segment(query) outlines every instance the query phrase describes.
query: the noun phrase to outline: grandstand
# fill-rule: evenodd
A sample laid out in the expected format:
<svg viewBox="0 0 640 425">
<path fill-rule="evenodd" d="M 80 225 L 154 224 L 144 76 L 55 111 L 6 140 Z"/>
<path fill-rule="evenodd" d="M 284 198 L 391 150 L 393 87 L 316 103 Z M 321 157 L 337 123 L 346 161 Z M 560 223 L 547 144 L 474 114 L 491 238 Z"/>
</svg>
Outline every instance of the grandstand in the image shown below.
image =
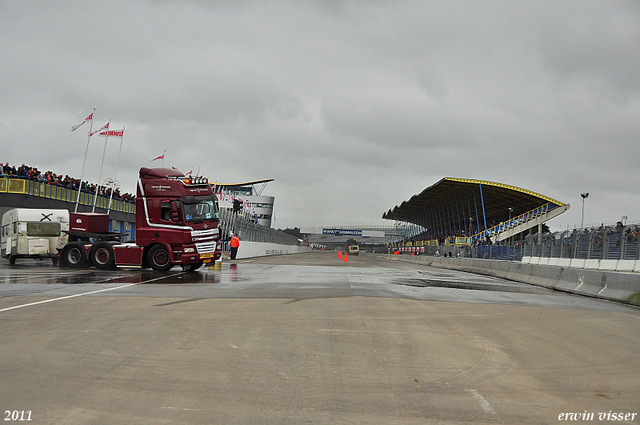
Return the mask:
<svg viewBox="0 0 640 425">
<path fill-rule="evenodd" d="M 109 231 L 127 234 L 123 237 L 124 241 L 133 240 L 135 230 L 135 196 L 127 194 L 118 195 L 116 191 L 112 197 L 111 188 L 104 186 L 98 186 L 84 182 L 78 197 L 79 180 L 68 178 L 63 179 L 59 176 L 55 178 L 44 178 L 48 175 L 57 176 L 51 172 L 32 174 L 9 171 L 8 173 L 4 171 L 0 176 L 0 216 L 9 209 L 16 208 L 55 209 L 67 209 L 74 213 L 78 200 L 78 212 L 91 212 L 95 208 L 96 213 L 110 213 Z M 27 172 L 34 168 L 22 166 Z"/>
<path fill-rule="evenodd" d="M 233 209 L 234 200 L 238 200 L 241 203 L 239 213 L 247 219 L 255 221 L 258 224 L 265 227 L 271 227 L 272 221 L 275 198 L 273 196 L 261 195 L 268 183 L 274 181 L 274 179 L 264 179 L 260 180 L 241 183 L 212 183 L 214 190 L 218 197 L 221 209 Z M 261 184 L 260 188 L 255 186 Z"/>
<path fill-rule="evenodd" d="M 541 234 L 542 224 L 568 210 L 570 206 L 544 195 L 514 186 L 489 181 L 446 177 L 384 214 L 381 218 L 414 224 L 417 226 L 415 232 L 403 241 L 432 241 L 464 245 L 483 243 L 492 244 L 536 228 Z"/>
</svg>

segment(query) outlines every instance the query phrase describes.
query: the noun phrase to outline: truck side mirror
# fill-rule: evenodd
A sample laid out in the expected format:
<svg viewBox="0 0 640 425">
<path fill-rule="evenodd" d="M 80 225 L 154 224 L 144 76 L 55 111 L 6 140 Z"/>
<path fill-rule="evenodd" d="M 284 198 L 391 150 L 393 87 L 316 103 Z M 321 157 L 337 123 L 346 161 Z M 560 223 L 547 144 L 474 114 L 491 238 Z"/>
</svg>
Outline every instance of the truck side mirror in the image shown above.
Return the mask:
<svg viewBox="0 0 640 425">
<path fill-rule="evenodd" d="M 172 221 L 177 222 L 181 221 L 180 220 L 179 210 L 178 205 L 178 201 L 171 201 L 171 209 Z"/>
</svg>

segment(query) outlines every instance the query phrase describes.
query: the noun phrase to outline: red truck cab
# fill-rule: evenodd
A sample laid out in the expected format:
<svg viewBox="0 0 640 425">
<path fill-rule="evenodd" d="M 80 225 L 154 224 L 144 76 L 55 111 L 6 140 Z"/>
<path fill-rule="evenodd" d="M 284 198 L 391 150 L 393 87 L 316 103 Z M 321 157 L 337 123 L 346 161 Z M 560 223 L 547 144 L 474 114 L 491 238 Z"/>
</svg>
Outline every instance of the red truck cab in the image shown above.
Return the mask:
<svg viewBox="0 0 640 425">
<path fill-rule="evenodd" d="M 186 176 L 174 168 L 143 168 L 139 172 L 136 205 L 136 241 L 132 243 L 118 243 L 113 241 L 115 235 L 106 231 L 109 218 L 104 214 L 73 213 L 71 219 L 72 223 L 77 223 L 77 229 L 71 229 L 68 234 L 81 240 L 68 243 L 61 251 L 61 266 L 80 267 L 91 264 L 100 269 L 108 269 L 117 266 L 139 266 L 165 272 L 178 264 L 186 270 L 196 270 L 205 263 L 217 260 L 221 257 L 218 201 L 207 178 Z"/>
<path fill-rule="evenodd" d="M 156 168 L 152 169 L 142 167 L 139 172 L 136 205 L 136 245 L 142 248 L 142 265 L 158 270 L 168 270 L 174 265 L 181 265 L 188 269 L 196 269 L 205 262 L 216 261 L 221 255 L 219 243 L 220 238 L 218 201 L 207 178 L 201 177 L 190 177 L 173 168 Z M 116 250 L 116 264 L 118 264 L 118 254 Z"/>
</svg>

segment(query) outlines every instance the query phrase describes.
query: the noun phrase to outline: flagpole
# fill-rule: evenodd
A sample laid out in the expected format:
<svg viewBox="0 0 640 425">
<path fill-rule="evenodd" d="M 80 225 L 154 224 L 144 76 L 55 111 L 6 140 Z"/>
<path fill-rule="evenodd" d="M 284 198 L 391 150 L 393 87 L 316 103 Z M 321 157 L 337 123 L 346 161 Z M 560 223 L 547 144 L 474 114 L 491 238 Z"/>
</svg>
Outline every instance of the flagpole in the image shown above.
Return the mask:
<svg viewBox="0 0 640 425">
<path fill-rule="evenodd" d="M 118 156 L 115 172 L 113 182 L 109 203 L 107 214 L 109 214 L 112 203 L 113 193 L 115 189 L 118 168 L 119 164 L 119 160 L 121 152 L 123 141 L 125 127 L 123 127 L 122 135 L 121 140 Z"/>
<path fill-rule="evenodd" d="M 82 188 L 82 181 L 84 173 L 86 161 L 88 150 L 91 134 L 93 121 L 93 117 L 92 118 L 88 134 L 88 138 L 84 156 L 82 171 L 79 184 L 76 202 L 75 208 L 74 212 L 78 213 L 77 212 L 79 201 L 80 195 Z M 94 113 L 95 112 L 95 108 L 93 108 Z M 93 111 L 92 114 L 93 115 Z"/>
<path fill-rule="evenodd" d="M 92 214 L 93 212 L 94 214 L 97 201 L 97 199 L 99 192 L 101 175 L 102 173 L 104 160 L 106 151 L 108 136 L 108 132 L 107 130 L 107 135 L 105 136 L 105 140 L 104 144 L 103 153 L 101 164 L 98 181 L 98 184 L 96 188 L 96 193 L 94 197 L 94 202 L 92 210 Z"/>
</svg>

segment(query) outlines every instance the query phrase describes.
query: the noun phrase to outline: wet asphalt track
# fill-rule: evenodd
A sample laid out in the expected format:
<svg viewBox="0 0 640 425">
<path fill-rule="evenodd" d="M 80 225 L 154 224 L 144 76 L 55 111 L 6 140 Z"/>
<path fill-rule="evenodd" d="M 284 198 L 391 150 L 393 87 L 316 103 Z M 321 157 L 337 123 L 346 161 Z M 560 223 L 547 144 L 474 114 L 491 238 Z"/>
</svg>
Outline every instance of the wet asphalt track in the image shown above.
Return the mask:
<svg viewBox="0 0 640 425">
<path fill-rule="evenodd" d="M 167 273 L 132 269 L 111 271 L 57 269 L 45 262 L 25 261 L 13 266 L 0 259 L 0 408 L 3 412 L 30 411 L 33 424 L 189 423 L 324 424 L 353 423 L 409 424 L 414 423 L 556 423 L 561 413 L 640 413 L 640 313 L 638 309 L 493 278 L 384 260 L 381 256 L 363 254 L 344 263 L 334 253 L 318 252 L 224 263 L 220 270 L 207 269 L 185 274 L 178 267 Z"/>
</svg>

